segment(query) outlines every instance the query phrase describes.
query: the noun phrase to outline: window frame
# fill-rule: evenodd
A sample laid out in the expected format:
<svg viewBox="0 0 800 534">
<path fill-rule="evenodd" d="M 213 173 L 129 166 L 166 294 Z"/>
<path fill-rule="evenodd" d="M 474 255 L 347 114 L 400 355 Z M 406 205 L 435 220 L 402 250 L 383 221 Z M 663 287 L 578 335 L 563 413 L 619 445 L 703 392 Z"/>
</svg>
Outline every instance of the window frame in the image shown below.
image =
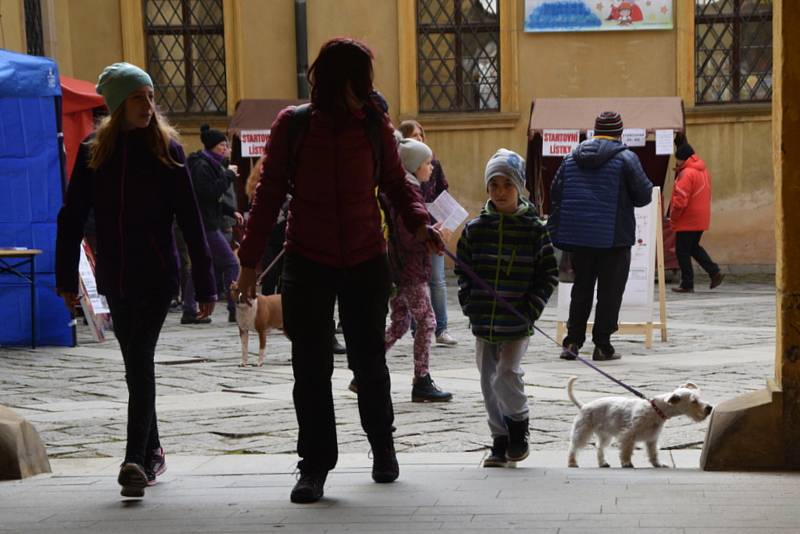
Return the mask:
<svg viewBox="0 0 800 534">
<path fill-rule="evenodd" d="M 499 42 L 500 70 L 500 111 L 474 111 L 464 112 L 420 113 L 418 103 L 418 83 L 416 8 L 416 0 L 396 0 L 398 16 L 398 38 L 400 86 L 399 119 L 413 118 L 423 120 L 428 130 L 455 130 L 480 129 L 515 128 L 520 117 L 518 91 L 519 86 L 518 63 L 518 41 L 519 29 L 518 2 L 514 0 L 499 0 L 500 30 Z"/>
<path fill-rule="evenodd" d="M 238 0 L 223 0 L 223 16 L 225 59 L 226 79 L 226 111 L 224 115 L 219 113 L 179 113 L 175 115 L 186 118 L 197 117 L 218 117 L 229 116 L 235 109 L 236 105 L 241 98 L 242 74 L 238 58 L 238 51 L 243 48 L 240 7 Z M 146 37 L 144 25 L 144 4 L 142 0 L 119 0 L 123 50 L 123 60 L 146 69 L 147 65 L 146 57 Z"/>
</svg>

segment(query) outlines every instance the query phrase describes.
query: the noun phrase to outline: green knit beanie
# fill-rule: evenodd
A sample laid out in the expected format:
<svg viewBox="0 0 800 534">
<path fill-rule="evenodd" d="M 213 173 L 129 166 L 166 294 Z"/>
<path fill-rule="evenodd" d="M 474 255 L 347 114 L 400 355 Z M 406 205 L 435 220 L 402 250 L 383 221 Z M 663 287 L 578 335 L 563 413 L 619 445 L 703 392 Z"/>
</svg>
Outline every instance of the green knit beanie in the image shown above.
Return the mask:
<svg viewBox="0 0 800 534">
<path fill-rule="evenodd" d="M 153 83 L 150 77 L 145 71 L 134 65 L 124 62 L 119 62 L 106 67 L 99 76 L 96 88 L 97 93 L 102 95 L 111 115 L 120 106 L 131 93 L 143 86 L 153 87 Z"/>
</svg>

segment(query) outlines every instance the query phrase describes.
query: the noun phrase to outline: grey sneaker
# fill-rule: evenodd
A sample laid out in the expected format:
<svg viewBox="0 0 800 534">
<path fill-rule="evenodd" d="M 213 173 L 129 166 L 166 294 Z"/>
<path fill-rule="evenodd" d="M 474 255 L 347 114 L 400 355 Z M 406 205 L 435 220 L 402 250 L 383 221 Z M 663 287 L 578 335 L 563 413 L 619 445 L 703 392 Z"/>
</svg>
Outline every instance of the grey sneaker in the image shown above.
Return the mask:
<svg viewBox="0 0 800 534">
<path fill-rule="evenodd" d="M 437 335 L 435 340 L 437 345 L 453 346 L 458 344 L 457 340 L 452 337 L 446 329 L 441 334 Z"/>
</svg>

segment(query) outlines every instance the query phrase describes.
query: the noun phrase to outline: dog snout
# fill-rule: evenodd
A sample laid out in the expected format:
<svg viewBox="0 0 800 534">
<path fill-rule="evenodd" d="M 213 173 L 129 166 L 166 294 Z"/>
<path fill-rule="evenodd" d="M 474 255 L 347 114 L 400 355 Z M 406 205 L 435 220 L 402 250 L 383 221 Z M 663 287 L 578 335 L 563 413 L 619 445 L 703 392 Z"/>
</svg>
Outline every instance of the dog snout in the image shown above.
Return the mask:
<svg viewBox="0 0 800 534">
<path fill-rule="evenodd" d="M 710 415 L 713 410 L 713 406 L 711 405 L 706 405 L 705 410 L 706 415 Z"/>
</svg>

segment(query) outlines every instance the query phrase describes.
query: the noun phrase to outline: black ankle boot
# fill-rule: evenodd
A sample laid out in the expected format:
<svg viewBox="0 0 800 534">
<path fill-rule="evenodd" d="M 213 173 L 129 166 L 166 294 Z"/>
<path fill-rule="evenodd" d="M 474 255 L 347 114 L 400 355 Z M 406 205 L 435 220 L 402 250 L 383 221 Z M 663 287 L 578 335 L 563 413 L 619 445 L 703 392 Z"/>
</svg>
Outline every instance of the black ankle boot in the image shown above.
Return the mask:
<svg viewBox="0 0 800 534">
<path fill-rule="evenodd" d="M 412 389 L 412 402 L 449 402 L 452 398 L 452 394 L 441 390 L 433 381 L 431 375 L 429 374 L 421 377 L 415 377 Z"/>
<path fill-rule="evenodd" d="M 324 484 L 327 476 L 326 472 L 321 473 L 301 472 L 300 476 L 291 493 L 290 498 L 291 502 L 296 503 L 311 503 L 319 501 L 323 497 L 324 491 Z"/>
<path fill-rule="evenodd" d="M 372 445 L 373 462 L 372 475 L 373 480 L 378 483 L 389 483 L 395 481 L 399 475 L 399 468 L 394 447 L 393 442 L 389 440 L 388 444 L 382 445 Z"/>
<path fill-rule="evenodd" d="M 529 453 L 529 447 L 528 443 L 529 435 L 529 419 L 527 418 L 521 421 L 514 421 L 506 417 L 505 420 L 509 433 L 508 442 L 508 447 L 506 453 L 507 460 L 516 462 L 521 461 L 528 457 Z"/>
<path fill-rule="evenodd" d="M 490 450 L 489 456 L 484 459 L 483 467 L 487 468 L 492 467 L 507 467 L 508 463 L 506 456 L 508 445 L 508 436 L 495 436 L 493 440 L 493 444 Z"/>
</svg>

